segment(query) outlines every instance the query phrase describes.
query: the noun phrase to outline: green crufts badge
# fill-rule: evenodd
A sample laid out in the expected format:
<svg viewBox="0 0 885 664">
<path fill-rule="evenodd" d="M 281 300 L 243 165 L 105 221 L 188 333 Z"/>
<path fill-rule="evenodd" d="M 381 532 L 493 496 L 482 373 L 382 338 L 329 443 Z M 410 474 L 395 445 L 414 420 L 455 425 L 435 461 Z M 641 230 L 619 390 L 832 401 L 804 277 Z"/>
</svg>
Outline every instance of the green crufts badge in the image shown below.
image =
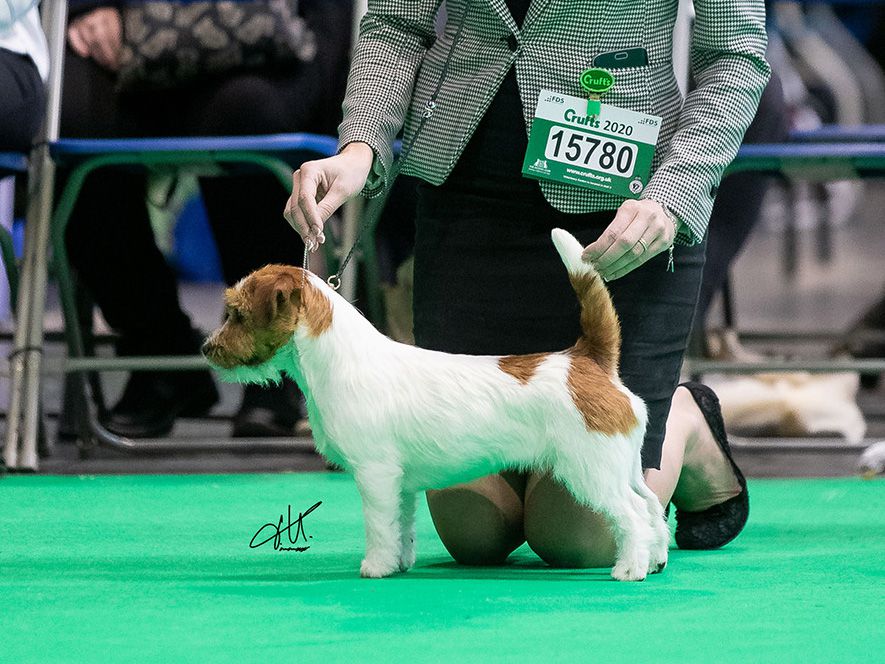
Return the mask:
<svg viewBox="0 0 885 664">
<path fill-rule="evenodd" d="M 587 115 L 592 116 L 597 116 L 600 112 L 600 96 L 609 90 L 614 84 L 614 77 L 612 73 L 607 70 L 599 68 L 591 68 L 582 72 L 580 79 L 580 84 L 588 93 L 589 97 L 588 104 Z"/>
</svg>

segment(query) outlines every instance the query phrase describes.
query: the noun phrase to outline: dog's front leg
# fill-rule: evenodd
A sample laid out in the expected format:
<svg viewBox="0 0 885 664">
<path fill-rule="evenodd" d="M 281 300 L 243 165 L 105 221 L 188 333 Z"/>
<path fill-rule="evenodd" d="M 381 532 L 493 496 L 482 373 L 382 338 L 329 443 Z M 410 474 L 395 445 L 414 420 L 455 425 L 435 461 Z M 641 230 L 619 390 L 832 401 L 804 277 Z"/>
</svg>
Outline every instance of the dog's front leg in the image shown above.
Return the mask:
<svg viewBox="0 0 885 664">
<path fill-rule="evenodd" d="M 416 540 L 415 517 L 417 495 L 413 492 L 402 491 L 401 495 L 400 506 L 400 520 L 401 542 L 399 565 L 400 571 L 406 571 L 414 565 L 416 558 Z"/>
<path fill-rule="evenodd" d="M 355 473 L 355 479 L 362 499 L 365 523 L 366 539 L 366 553 L 361 565 L 361 576 L 368 578 L 379 578 L 391 575 L 399 569 L 401 544 L 400 504 L 402 472 L 400 468 L 380 463 L 363 464 Z"/>
</svg>

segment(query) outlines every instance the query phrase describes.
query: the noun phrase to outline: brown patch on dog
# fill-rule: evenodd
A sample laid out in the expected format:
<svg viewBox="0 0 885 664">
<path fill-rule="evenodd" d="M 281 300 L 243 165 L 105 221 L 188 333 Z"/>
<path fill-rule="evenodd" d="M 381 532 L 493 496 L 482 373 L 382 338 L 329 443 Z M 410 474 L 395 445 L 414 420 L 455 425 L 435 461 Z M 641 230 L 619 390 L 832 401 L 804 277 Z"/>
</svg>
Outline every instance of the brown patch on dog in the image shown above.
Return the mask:
<svg viewBox="0 0 885 664">
<path fill-rule="evenodd" d="M 269 265 L 249 276 L 245 290 L 251 301 L 249 306 L 252 311 L 258 328 L 266 328 L 268 332 L 280 332 L 291 336 L 299 323 L 304 323 L 310 336 L 317 337 L 326 331 L 332 324 L 332 305 L 328 298 L 305 276 L 301 268 L 279 265 Z"/>
<path fill-rule="evenodd" d="M 575 406 L 581 414 L 589 431 L 596 431 L 609 435 L 628 433 L 637 425 L 638 421 L 628 397 L 614 386 L 608 374 L 596 361 L 573 348 L 569 353 L 570 363 L 567 379 L 567 384 Z"/>
<path fill-rule="evenodd" d="M 236 286 L 225 291 L 227 317 L 224 324 L 207 342 L 206 354 L 209 359 L 220 366 L 227 368 L 244 365 L 258 365 L 270 359 L 291 337 L 301 322 L 305 323 L 309 336 L 318 336 L 328 329 L 332 321 L 332 305 L 328 298 L 305 277 L 301 268 L 282 265 L 269 265 L 251 274 Z"/>
<path fill-rule="evenodd" d="M 568 274 L 581 306 L 581 314 L 580 321 L 583 334 L 574 348 L 578 354 L 588 356 L 595 360 L 606 374 L 617 373 L 621 340 L 619 320 L 607 288 L 599 275 L 594 273 L 586 274 L 570 274 Z"/>
<path fill-rule="evenodd" d="M 549 354 L 547 353 L 535 353 L 537 354 L 515 355 L 504 356 L 498 359 L 498 365 L 500 370 L 516 378 L 520 383 L 524 385 L 528 383 L 534 374 L 537 368 Z"/>
<path fill-rule="evenodd" d="M 310 282 L 306 282 L 305 286 L 302 292 L 302 312 L 299 317 L 306 323 L 310 336 L 317 337 L 324 333 L 332 325 L 332 305 L 328 298 Z"/>
</svg>

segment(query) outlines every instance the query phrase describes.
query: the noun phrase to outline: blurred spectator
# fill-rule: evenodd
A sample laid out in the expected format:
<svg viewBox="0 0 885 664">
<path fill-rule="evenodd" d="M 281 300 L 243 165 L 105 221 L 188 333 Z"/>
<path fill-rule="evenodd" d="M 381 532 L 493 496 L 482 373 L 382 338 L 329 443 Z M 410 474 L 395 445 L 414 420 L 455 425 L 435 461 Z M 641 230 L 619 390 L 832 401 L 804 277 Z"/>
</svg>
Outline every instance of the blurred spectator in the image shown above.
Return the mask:
<svg viewBox="0 0 885 664">
<path fill-rule="evenodd" d="M 836 352 L 846 352 L 857 358 L 885 358 L 885 290 L 882 295 L 858 320 L 848 331 L 837 347 Z M 880 38 L 885 32 L 885 6 L 871 6 L 854 9 L 862 15 L 857 22 L 868 28 L 866 46 L 881 67 L 885 70 L 885 39 Z M 865 387 L 874 388 L 879 384 L 882 374 L 866 374 L 861 376 L 861 382 Z"/>
<path fill-rule="evenodd" d="M 759 218 L 763 199 L 768 186 L 768 177 L 756 173 L 749 172 L 730 175 L 723 179 L 716 197 L 707 234 L 707 248 L 701 288 L 693 326 L 691 349 L 693 354 L 735 355 L 743 352 L 737 345 L 736 339 L 725 337 L 716 340 L 715 349 L 709 347 L 707 336 L 706 319 L 713 298 L 723 287 L 732 264 L 740 252 Z M 762 96 L 756 116 L 744 136 L 744 143 L 773 143 L 786 141 L 789 133 L 789 123 L 781 83 L 775 71 L 772 75 Z"/>
<path fill-rule="evenodd" d="M 318 47 L 312 59 L 283 66 L 200 74 L 185 83 L 155 89 L 121 90 L 118 78 L 124 39 L 123 13 L 131 3 L 115 1 L 71 1 L 62 113 L 62 135 L 69 137 L 126 137 L 204 135 L 249 135 L 301 131 L 333 133 L 339 119 L 351 34 L 351 0 L 301 0 L 300 11 Z M 162 355 L 197 354 L 201 340 L 179 302 L 175 277 L 155 243 L 146 207 L 146 179 L 143 172 L 104 169 L 91 175 L 84 186 L 67 231 L 67 242 L 72 265 L 117 334 L 119 355 Z M 272 176 L 201 177 L 200 186 L 220 254 L 225 281 L 230 285 L 266 263 L 300 264 L 303 246 L 280 216 L 288 194 Z M 121 399 L 102 420 L 110 431 L 130 437 L 160 436 L 170 431 L 176 417 L 204 414 L 216 403 L 219 395 L 208 371 L 185 372 L 133 372 Z M 277 388 L 247 387 L 232 430 L 235 436 L 292 435 L 302 404 L 295 384 L 289 381 Z"/>
<path fill-rule="evenodd" d="M 39 127 L 45 108 L 45 97 L 44 82 L 48 76 L 49 64 L 48 50 L 45 37 L 41 27 L 36 0 L 6 0 L 0 4 L 0 103 L 0 150 L 28 152 Z"/>
</svg>

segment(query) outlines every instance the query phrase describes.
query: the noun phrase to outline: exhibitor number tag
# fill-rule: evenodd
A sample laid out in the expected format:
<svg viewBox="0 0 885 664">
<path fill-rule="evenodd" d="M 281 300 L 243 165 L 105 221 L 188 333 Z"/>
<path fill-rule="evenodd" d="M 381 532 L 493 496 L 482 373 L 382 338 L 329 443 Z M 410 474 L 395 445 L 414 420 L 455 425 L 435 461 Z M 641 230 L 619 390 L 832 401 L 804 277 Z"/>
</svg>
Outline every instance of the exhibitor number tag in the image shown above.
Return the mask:
<svg viewBox="0 0 885 664">
<path fill-rule="evenodd" d="M 532 127 L 522 170 L 523 176 L 561 182 L 631 198 L 637 198 L 647 183 L 661 122 L 659 117 L 623 109 L 602 103 L 598 115 L 587 115 L 587 99 L 542 90 Z"/>
<path fill-rule="evenodd" d="M 576 164 L 597 171 L 626 177 L 632 174 L 638 150 L 635 144 L 557 125 L 550 128 L 545 154 L 546 158 L 567 164 Z"/>
</svg>

